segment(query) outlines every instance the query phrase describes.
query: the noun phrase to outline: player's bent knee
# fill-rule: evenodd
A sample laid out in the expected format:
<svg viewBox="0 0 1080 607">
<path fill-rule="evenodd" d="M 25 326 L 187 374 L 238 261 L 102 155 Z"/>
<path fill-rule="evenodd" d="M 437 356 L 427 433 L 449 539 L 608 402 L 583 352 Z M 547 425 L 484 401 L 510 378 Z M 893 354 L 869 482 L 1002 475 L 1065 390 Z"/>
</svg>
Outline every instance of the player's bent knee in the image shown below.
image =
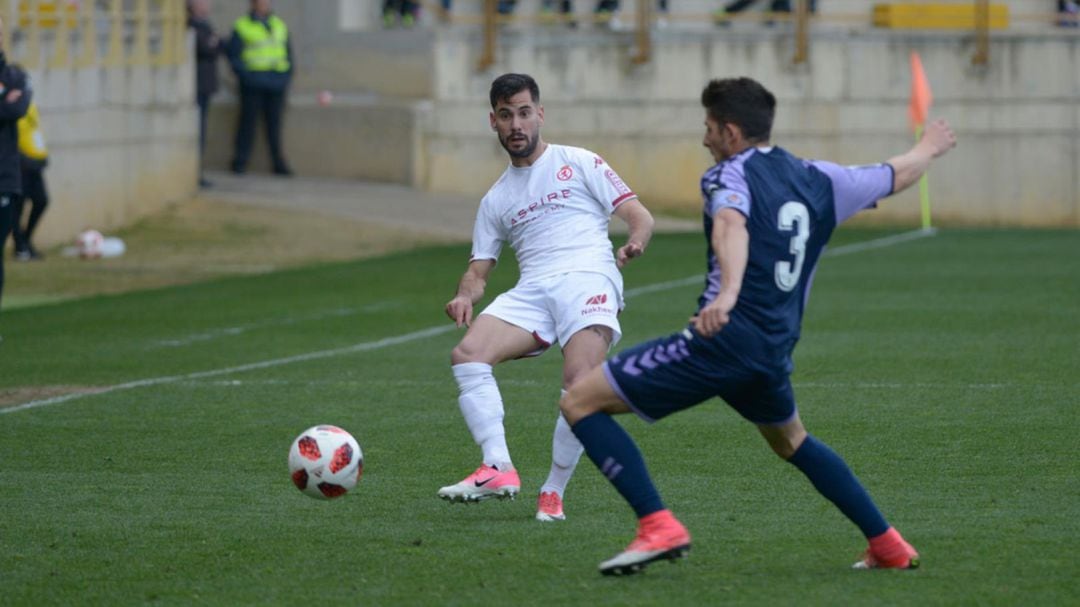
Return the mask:
<svg viewBox="0 0 1080 607">
<path fill-rule="evenodd" d="M 467 337 L 457 344 L 451 352 L 451 361 L 453 365 L 475 362 L 488 362 L 483 359 L 483 353 L 480 348 L 476 347 L 472 341 Z"/>
<path fill-rule="evenodd" d="M 472 362 L 468 354 L 468 350 L 464 348 L 460 343 L 451 350 L 451 363 L 454 365 L 463 364 L 468 362 Z"/>
<path fill-rule="evenodd" d="M 801 424 L 796 425 L 772 426 L 759 426 L 759 430 L 775 454 L 782 459 L 787 460 L 794 455 L 805 439 L 807 435 Z"/>
<path fill-rule="evenodd" d="M 572 387 L 562 395 L 559 404 L 560 409 L 564 417 L 571 426 L 581 419 L 595 412 L 597 409 L 589 406 L 581 396 L 580 391 L 576 390 Z"/>
</svg>

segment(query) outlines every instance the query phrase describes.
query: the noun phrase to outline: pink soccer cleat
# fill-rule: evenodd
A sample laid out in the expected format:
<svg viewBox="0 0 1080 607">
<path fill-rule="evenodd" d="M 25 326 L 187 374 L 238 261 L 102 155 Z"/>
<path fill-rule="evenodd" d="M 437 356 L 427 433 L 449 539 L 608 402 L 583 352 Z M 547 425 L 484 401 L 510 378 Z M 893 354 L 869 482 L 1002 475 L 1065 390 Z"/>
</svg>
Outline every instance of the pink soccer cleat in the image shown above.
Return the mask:
<svg viewBox="0 0 1080 607">
<path fill-rule="evenodd" d="M 538 496 L 537 505 L 536 520 L 544 522 L 561 521 L 566 518 L 564 513 L 560 496 L 555 492 L 543 492 Z"/>
<path fill-rule="evenodd" d="M 477 502 L 491 498 L 506 499 L 512 499 L 520 492 L 520 480 L 517 470 L 501 471 L 494 467 L 482 464 L 479 468 L 459 483 L 441 488 L 437 493 L 438 497 L 451 502 Z"/>
<path fill-rule="evenodd" d="M 914 569 L 920 567 L 919 555 L 915 549 L 902 538 L 898 531 L 891 527 L 886 532 L 871 539 L 869 548 L 865 551 L 861 559 L 852 565 L 853 569 Z"/>
<path fill-rule="evenodd" d="M 663 559 L 674 561 L 685 556 L 691 545 L 689 532 L 667 509 L 640 518 L 637 536 L 623 552 L 600 564 L 599 568 L 602 575 L 627 575 L 637 573 L 650 563 Z"/>
</svg>

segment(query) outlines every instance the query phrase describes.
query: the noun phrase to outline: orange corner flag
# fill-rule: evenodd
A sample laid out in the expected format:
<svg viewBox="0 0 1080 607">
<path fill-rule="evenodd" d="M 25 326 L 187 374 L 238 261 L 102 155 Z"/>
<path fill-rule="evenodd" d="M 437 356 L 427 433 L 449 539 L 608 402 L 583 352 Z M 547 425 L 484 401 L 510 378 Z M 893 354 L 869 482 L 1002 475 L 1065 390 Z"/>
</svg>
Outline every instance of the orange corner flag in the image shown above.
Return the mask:
<svg viewBox="0 0 1080 607">
<path fill-rule="evenodd" d="M 933 98 L 929 83 L 926 77 L 920 57 L 917 52 L 913 51 L 910 56 L 911 76 L 911 96 L 909 104 L 909 118 L 912 128 L 917 131 L 925 125 Z"/>
</svg>

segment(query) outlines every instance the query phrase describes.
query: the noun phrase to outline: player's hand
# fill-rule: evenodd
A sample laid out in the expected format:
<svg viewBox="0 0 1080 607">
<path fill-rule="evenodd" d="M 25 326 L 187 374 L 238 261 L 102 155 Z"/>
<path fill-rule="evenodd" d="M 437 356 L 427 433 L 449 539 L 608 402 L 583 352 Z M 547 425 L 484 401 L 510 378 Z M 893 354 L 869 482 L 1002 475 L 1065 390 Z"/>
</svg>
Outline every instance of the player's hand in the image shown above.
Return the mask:
<svg viewBox="0 0 1080 607">
<path fill-rule="evenodd" d="M 457 296 L 451 300 L 446 304 L 445 311 L 449 318 L 455 322 L 457 327 L 467 326 L 471 326 L 473 308 L 473 304 L 471 300 L 465 297 Z"/>
<path fill-rule="evenodd" d="M 925 128 L 921 141 L 925 145 L 929 146 L 933 158 L 937 157 L 945 153 L 952 148 L 956 146 L 956 136 L 947 122 L 943 119 L 938 119 L 928 123 Z"/>
<path fill-rule="evenodd" d="M 730 312 L 733 308 L 737 299 L 737 295 L 730 295 L 722 294 L 699 311 L 697 315 L 691 317 L 690 321 L 696 331 L 704 337 L 711 337 L 721 331 L 730 321 Z"/>
<path fill-rule="evenodd" d="M 5 97 L 5 101 L 8 103 L 14 103 L 18 101 L 21 97 L 23 95 L 23 91 L 19 89 L 15 89 L 8 92 Z"/>
<path fill-rule="evenodd" d="M 620 268 L 624 267 L 629 260 L 641 256 L 644 252 L 644 248 L 640 243 L 634 242 L 628 242 L 617 250 L 616 256 L 617 266 Z"/>
</svg>

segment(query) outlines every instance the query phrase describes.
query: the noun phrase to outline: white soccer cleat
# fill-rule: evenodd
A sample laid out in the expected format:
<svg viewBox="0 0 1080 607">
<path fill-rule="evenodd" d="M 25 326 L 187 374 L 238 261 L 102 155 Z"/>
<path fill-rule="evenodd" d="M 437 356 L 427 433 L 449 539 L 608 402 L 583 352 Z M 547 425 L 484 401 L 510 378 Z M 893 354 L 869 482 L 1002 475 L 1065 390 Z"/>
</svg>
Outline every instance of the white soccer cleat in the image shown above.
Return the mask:
<svg viewBox="0 0 1080 607">
<path fill-rule="evenodd" d="M 504 499 L 512 499 L 520 492 L 520 479 L 515 469 L 503 472 L 494 467 L 483 464 L 475 471 L 459 483 L 443 487 L 437 493 L 438 497 L 451 502 L 477 502 L 493 498 Z"/>
</svg>

